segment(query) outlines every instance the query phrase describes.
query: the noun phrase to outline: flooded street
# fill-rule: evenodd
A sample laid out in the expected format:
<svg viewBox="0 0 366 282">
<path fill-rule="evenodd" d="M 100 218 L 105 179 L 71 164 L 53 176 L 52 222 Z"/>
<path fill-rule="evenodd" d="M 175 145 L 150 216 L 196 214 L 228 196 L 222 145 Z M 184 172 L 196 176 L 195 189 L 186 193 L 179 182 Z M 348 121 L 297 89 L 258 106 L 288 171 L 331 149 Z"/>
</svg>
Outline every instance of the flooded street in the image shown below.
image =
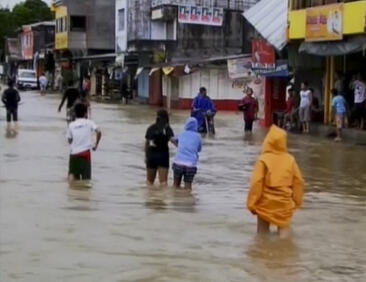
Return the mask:
<svg viewBox="0 0 366 282">
<path fill-rule="evenodd" d="M 1 110 L 0 163 L 0 281 L 49 282 L 102 282 L 143 281 L 149 282 L 214 281 L 366 281 L 366 184 L 365 148 L 347 144 L 337 144 L 330 141 L 308 136 L 290 136 L 289 147 L 297 159 L 306 181 L 306 190 L 303 208 L 295 214 L 293 221 L 293 240 L 279 242 L 275 237 L 265 240 L 256 238 L 256 220 L 244 207 L 251 170 L 260 150 L 263 132 L 256 130 L 252 140 L 243 140 L 241 115 L 219 113 L 216 120 L 217 134 L 215 139 L 205 138 L 198 172 L 192 195 L 164 190 L 147 190 L 145 185 L 144 140 L 146 128 L 154 122 L 156 109 L 143 106 L 132 106 L 101 104 L 92 104 L 92 118 L 103 130 L 103 137 L 98 151 L 93 154 L 93 180 L 91 189 L 69 189 L 66 181 L 69 147 L 65 138 L 66 128 L 65 113 L 56 113 L 60 98 L 57 94 L 43 97 L 34 92 L 22 93 L 23 103 L 19 108 L 20 120 L 19 134 L 14 138 L 5 135 L 5 109 Z M 176 135 L 182 128 L 187 112 L 175 112 L 170 120 Z M 172 155 L 176 151 L 171 147 Z"/>
</svg>

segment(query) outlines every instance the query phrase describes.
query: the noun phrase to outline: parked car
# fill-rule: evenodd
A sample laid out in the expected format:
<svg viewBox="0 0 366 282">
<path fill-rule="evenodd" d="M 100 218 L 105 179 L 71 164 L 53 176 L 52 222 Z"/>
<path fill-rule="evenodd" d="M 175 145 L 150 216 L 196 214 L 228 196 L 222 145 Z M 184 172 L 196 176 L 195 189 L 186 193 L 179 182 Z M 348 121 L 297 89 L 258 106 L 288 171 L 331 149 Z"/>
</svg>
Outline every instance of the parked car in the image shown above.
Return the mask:
<svg viewBox="0 0 366 282">
<path fill-rule="evenodd" d="M 17 88 L 22 89 L 37 89 L 38 87 L 36 71 L 35 70 L 23 69 L 19 69 L 17 73 L 16 80 L 16 82 Z"/>
</svg>

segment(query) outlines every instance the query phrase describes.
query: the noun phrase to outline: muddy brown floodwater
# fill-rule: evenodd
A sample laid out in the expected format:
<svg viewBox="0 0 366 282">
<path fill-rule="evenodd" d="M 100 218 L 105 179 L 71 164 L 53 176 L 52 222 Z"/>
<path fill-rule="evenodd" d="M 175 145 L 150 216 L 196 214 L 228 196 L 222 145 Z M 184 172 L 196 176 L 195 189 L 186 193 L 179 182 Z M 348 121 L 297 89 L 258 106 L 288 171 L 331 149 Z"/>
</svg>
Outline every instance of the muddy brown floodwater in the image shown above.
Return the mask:
<svg viewBox="0 0 366 282">
<path fill-rule="evenodd" d="M 49 282 L 79 282 L 166 281 L 170 282 L 191 281 L 211 282 L 248 281 L 366 281 L 366 179 L 365 148 L 347 144 L 339 144 L 309 136 L 290 136 L 289 145 L 299 164 L 307 181 L 304 206 L 294 217 L 293 228 L 294 233 L 292 241 L 278 241 L 274 237 L 263 240 L 255 237 L 255 219 L 244 207 L 251 169 L 260 149 L 263 133 L 259 129 L 250 140 L 243 140 L 241 115 L 219 113 L 216 120 L 217 134 L 216 139 L 205 139 L 193 195 L 157 189 L 148 191 L 144 184 L 145 175 L 143 147 L 145 130 L 154 119 L 155 109 L 142 106 L 130 106 L 99 104 L 92 104 L 92 117 L 100 126 L 104 134 L 99 150 L 93 156 L 93 180 L 91 189 L 68 188 L 66 178 L 69 148 L 66 141 L 64 113 L 57 114 L 58 96 L 42 97 L 34 92 L 22 93 L 24 102 L 20 107 L 20 133 L 13 139 L 5 134 L 4 110 L 1 114 L 0 162 L 0 281 Z M 187 112 L 174 112 L 171 124 L 177 134 L 182 127 Z"/>
</svg>

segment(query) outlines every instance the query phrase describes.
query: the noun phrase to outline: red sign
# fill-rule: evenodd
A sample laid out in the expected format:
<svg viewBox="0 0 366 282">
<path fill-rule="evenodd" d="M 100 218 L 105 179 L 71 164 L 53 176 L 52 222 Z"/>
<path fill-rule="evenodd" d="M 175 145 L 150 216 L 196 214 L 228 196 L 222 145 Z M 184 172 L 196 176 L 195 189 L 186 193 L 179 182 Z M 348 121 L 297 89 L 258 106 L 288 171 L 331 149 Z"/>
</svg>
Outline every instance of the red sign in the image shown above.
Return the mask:
<svg viewBox="0 0 366 282">
<path fill-rule="evenodd" d="M 33 58 L 33 32 L 30 30 L 32 29 L 24 28 L 22 33 L 21 34 L 21 48 L 22 56 L 24 60 L 32 60 Z"/>
<path fill-rule="evenodd" d="M 264 40 L 252 40 L 252 68 L 255 69 L 274 69 L 275 67 L 275 53 L 273 47 L 270 45 Z"/>
</svg>

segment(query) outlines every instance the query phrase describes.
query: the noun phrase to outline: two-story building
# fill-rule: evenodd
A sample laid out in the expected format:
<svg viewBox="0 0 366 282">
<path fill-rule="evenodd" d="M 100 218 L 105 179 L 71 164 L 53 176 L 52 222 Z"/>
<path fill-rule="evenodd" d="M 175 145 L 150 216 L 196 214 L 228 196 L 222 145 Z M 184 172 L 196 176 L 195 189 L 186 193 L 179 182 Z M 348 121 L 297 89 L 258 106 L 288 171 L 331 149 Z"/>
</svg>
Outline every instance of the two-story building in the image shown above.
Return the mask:
<svg viewBox="0 0 366 282">
<path fill-rule="evenodd" d="M 218 109 L 236 109 L 238 102 L 243 96 L 242 88 L 229 77 L 227 66 L 227 59 L 243 57 L 250 54 L 250 44 L 249 39 L 254 30 L 245 23 L 242 12 L 256 3 L 257 0 L 225 1 L 186 0 L 182 1 L 170 0 L 140 0 L 138 1 L 119 1 L 121 6 L 116 7 L 116 20 L 118 28 L 116 32 L 117 42 L 116 50 L 126 55 L 138 54 L 138 68 L 136 73 L 137 83 L 137 95 L 151 104 L 159 104 L 166 102 L 168 107 L 189 108 L 192 100 L 201 86 L 205 86 L 210 96 L 215 102 Z"/>
<path fill-rule="evenodd" d="M 33 69 L 37 71 L 38 76 L 40 76 L 42 72 L 46 71 L 46 61 L 49 56 L 53 56 L 53 50 L 55 35 L 55 21 L 48 21 L 46 22 L 40 22 L 28 25 L 23 25 L 19 34 L 21 54 L 22 55 L 21 64 L 23 68 Z"/>
<path fill-rule="evenodd" d="M 57 53 L 57 59 L 62 67 L 64 73 L 70 72 L 66 76 L 70 76 L 70 73 L 81 83 L 83 77 L 90 75 L 92 79 L 92 94 L 102 94 L 106 92 L 105 86 L 115 59 L 115 0 L 55 0 L 53 3 L 53 9 L 55 13 L 56 22 L 55 49 Z"/>
</svg>

